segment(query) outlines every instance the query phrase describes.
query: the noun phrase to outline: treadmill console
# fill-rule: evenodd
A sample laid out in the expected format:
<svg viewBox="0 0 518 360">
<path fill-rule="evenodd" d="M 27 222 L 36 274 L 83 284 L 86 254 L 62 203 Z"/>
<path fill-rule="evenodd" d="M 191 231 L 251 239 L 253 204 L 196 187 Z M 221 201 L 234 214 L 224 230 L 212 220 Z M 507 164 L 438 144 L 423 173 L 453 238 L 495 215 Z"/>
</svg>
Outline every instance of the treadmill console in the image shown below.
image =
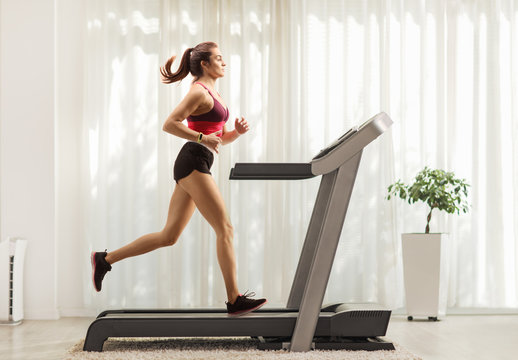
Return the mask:
<svg viewBox="0 0 518 360">
<path fill-rule="evenodd" d="M 334 149 L 339 145 L 354 135 L 358 131 L 358 127 L 356 126 L 347 131 L 344 135 L 343 135 L 327 147 L 321 150 L 313 159 L 314 160 L 318 159 L 326 155 Z"/>
<path fill-rule="evenodd" d="M 347 141 L 348 140 L 358 132 L 364 128 L 376 118 L 374 117 L 366 121 L 359 126 L 355 126 L 348 131 L 328 146 L 320 151 L 313 159 L 314 160 L 318 159 L 328 154 L 329 153 L 341 144 Z"/>
</svg>

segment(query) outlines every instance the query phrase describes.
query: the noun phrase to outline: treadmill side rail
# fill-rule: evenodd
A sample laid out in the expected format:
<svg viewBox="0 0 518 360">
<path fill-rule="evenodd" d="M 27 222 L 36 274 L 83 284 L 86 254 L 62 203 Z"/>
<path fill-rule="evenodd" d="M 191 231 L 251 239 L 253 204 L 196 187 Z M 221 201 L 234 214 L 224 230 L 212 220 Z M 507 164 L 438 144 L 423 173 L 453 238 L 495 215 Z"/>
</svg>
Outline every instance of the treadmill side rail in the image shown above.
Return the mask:
<svg viewBox="0 0 518 360">
<path fill-rule="evenodd" d="M 311 163 L 236 163 L 230 174 L 229 179 L 234 180 L 298 180 L 311 178 L 315 176 L 311 171 Z"/>
</svg>

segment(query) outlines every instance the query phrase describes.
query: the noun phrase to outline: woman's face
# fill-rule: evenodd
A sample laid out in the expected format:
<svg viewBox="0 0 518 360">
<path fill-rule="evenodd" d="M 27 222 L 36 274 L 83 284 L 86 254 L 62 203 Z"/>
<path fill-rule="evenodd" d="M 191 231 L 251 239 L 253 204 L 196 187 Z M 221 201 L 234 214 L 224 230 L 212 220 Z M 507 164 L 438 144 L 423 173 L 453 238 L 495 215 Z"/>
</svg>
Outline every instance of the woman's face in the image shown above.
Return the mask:
<svg viewBox="0 0 518 360">
<path fill-rule="evenodd" d="M 210 57 L 210 63 L 202 62 L 202 65 L 204 69 L 206 74 L 212 77 L 217 78 L 224 76 L 224 68 L 226 65 L 223 59 L 219 48 L 216 47 L 211 50 L 212 54 Z"/>
</svg>

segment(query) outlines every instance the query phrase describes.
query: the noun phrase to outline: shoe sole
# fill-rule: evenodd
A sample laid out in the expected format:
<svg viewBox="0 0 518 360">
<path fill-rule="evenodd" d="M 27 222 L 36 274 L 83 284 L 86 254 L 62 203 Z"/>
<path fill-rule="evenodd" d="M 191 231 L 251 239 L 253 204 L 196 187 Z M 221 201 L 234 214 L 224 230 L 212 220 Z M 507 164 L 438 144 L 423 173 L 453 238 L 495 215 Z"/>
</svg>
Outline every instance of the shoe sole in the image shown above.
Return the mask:
<svg viewBox="0 0 518 360">
<path fill-rule="evenodd" d="M 94 289 L 98 292 L 100 292 L 100 289 L 97 289 L 95 282 L 95 272 L 96 268 L 95 259 L 95 252 L 92 252 L 91 255 L 92 273 L 92 283 L 93 281 Z"/>
<path fill-rule="evenodd" d="M 267 303 L 267 301 L 266 299 L 263 303 L 253 308 L 246 310 L 245 310 L 238 312 L 232 313 L 228 313 L 228 316 L 232 317 L 236 317 L 244 315 L 259 309 Z"/>
</svg>

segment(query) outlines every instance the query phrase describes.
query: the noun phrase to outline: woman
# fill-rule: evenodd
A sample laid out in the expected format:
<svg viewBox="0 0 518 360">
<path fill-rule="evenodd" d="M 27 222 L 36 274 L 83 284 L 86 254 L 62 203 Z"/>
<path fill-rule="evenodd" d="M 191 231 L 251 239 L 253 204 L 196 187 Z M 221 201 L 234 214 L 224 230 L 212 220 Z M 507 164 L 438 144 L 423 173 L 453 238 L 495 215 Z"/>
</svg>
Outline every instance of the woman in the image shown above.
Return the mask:
<svg viewBox="0 0 518 360">
<path fill-rule="evenodd" d="M 176 73 L 171 73 L 171 66 L 176 56 L 171 57 L 161 69 L 162 81 L 167 84 L 182 80 L 191 72 L 194 78 L 192 86 L 186 96 L 168 117 L 163 127 L 164 131 L 188 140 L 178 154 L 174 167 L 174 178 L 177 183 L 172 195 L 166 224 L 162 231 L 145 235 L 125 246 L 112 252 L 93 252 L 91 256 L 94 286 L 97 291 L 101 291 L 102 280 L 113 264 L 123 259 L 146 253 L 161 247 L 174 245 L 189 221 L 195 209 L 198 208 L 200 212 L 216 232 L 217 242 L 217 257 L 224 279 L 228 300 L 226 304 L 229 315 L 241 315 L 257 309 L 266 303 L 266 299 L 252 299 L 253 293 L 241 295 L 237 287 L 236 264 L 233 242 L 233 229 L 222 197 L 210 171 L 214 158 L 214 153 L 218 153 L 221 146 L 232 142 L 250 129 L 245 118 L 235 119 L 235 130 L 228 131 L 225 124 L 230 113 L 215 89 L 216 80 L 224 75 L 225 63 L 216 43 L 205 42 L 186 50 Z M 183 124 L 183 119 L 187 119 L 188 127 Z"/>
</svg>

